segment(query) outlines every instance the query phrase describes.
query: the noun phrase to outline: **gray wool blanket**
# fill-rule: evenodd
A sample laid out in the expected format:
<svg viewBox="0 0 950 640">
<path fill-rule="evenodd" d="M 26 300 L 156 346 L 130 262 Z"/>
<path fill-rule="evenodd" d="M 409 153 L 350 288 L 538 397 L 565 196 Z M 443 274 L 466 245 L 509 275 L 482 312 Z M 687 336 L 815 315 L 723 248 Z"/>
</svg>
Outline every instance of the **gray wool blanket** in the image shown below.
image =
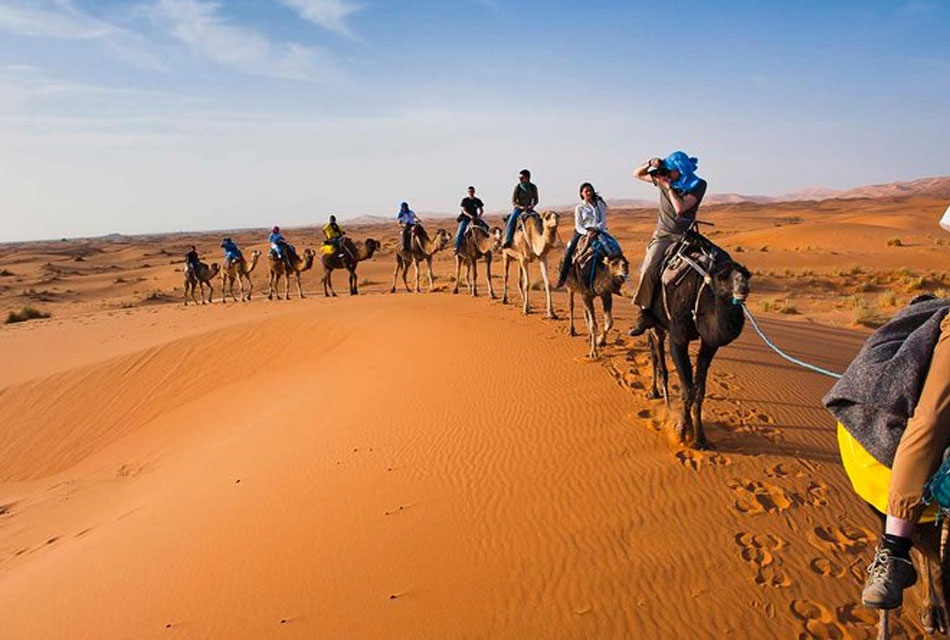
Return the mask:
<svg viewBox="0 0 950 640">
<path fill-rule="evenodd" d="M 918 400 L 940 332 L 940 324 L 950 308 L 950 299 L 935 299 L 915 303 L 900 311 L 894 318 L 871 335 L 841 378 L 823 398 L 824 405 L 862 446 L 878 461 L 891 468 L 899 441 Z"/>
</svg>

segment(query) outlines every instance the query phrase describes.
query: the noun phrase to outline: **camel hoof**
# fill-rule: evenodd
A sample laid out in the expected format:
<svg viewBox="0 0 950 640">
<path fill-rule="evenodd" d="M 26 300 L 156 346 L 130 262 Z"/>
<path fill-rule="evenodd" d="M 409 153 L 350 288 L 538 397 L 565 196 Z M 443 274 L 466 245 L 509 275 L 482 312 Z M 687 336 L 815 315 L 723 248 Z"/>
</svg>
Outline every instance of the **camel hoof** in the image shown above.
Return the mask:
<svg viewBox="0 0 950 640">
<path fill-rule="evenodd" d="M 545 318 L 548 319 L 554 320 L 558 320 L 559 318 L 555 313 L 545 314 Z"/>
<path fill-rule="evenodd" d="M 646 397 L 649 399 L 659 399 L 663 397 L 661 393 L 657 390 L 656 389 L 652 389 L 646 393 Z"/>
<path fill-rule="evenodd" d="M 458 293 L 458 289 L 455 289 L 452 291 L 453 295 L 459 294 Z"/>
<path fill-rule="evenodd" d="M 697 450 L 704 451 L 709 451 L 713 450 L 713 446 L 707 439 L 703 438 L 702 440 L 697 441 L 693 443 L 692 448 Z"/>
<path fill-rule="evenodd" d="M 391 294 L 394 294 L 396 291 L 395 287 L 392 287 L 390 291 Z"/>
<path fill-rule="evenodd" d="M 568 331 L 569 336 L 574 337 L 576 337 L 578 334 L 574 327 L 570 327 Z"/>
</svg>

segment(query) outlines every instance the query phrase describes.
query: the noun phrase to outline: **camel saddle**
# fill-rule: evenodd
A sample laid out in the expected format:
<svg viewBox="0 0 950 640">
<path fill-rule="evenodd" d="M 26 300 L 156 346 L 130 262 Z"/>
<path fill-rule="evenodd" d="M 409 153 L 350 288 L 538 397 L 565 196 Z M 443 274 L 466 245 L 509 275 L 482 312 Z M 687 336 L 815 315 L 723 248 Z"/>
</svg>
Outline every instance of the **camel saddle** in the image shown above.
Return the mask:
<svg viewBox="0 0 950 640">
<path fill-rule="evenodd" d="M 517 224 L 521 227 L 522 233 L 526 235 L 525 223 L 528 218 L 532 218 L 538 232 L 540 233 L 543 228 L 542 220 L 539 214 L 535 211 L 527 211 L 520 214 Z M 507 215 L 503 216 L 503 222 L 507 223 L 511 216 Z"/>
<path fill-rule="evenodd" d="M 622 254 L 617 253 L 613 254 L 600 255 L 591 235 L 585 235 L 580 238 L 578 249 L 575 252 L 572 260 L 574 270 L 579 282 L 584 278 L 591 283 L 593 283 L 597 267 L 604 267 L 601 258 L 606 257 L 610 259 Z"/>
<path fill-rule="evenodd" d="M 691 269 L 704 276 L 712 271 L 713 267 L 724 259 L 728 259 L 728 255 L 703 235 L 694 231 L 683 235 L 681 239 L 668 247 L 665 253 L 660 279 L 664 288 L 679 285 Z"/>
</svg>

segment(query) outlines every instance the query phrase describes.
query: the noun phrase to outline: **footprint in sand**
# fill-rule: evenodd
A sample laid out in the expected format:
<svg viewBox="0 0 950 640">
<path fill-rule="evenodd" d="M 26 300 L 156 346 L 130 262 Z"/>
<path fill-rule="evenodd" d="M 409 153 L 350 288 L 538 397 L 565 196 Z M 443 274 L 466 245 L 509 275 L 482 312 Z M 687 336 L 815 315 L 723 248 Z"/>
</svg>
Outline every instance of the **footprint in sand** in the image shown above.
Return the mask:
<svg viewBox="0 0 950 640">
<path fill-rule="evenodd" d="M 784 490 L 779 487 L 764 482 L 746 479 L 732 478 L 726 484 L 736 494 L 735 507 L 740 513 L 752 515 L 763 513 L 777 513 L 786 511 L 792 507 L 794 503 L 793 498 Z"/>
<path fill-rule="evenodd" d="M 830 610 L 824 606 L 806 599 L 792 600 L 791 607 L 791 612 L 804 626 L 804 632 L 799 635 L 799 639 L 842 639 L 852 637 L 846 633 L 844 627 L 836 621 Z"/>
<path fill-rule="evenodd" d="M 814 506 L 827 506 L 829 503 L 827 496 L 828 486 L 820 481 L 810 481 L 805 491 L 804 502 L 809 505 Z"/>
<path fill-rule="evenodd" d="M 783 588 L 791 585 L 792 581 L 781 567 L 782 563 L 774 552 L 787 546 L 785 541 L 775 536 L 766 534 L 738 533 L 735 538 L 736 544 L 741 548 L 740 557 L 753 568 L 754 582 L 761 586 L 769 586 L 777 588 Z"/>
<path fill-rule="evenodd" d="M 686 468 L 696 471 L 700 470 L 704 463 L 714 466 L 728 466 L 732 461 L 726 456 L 716 453 L 705 453 L 690 449 L 683 449 L 678 451 L 674 454 L 680 464 Z"/>
<path fill-rule="evenodd" d="M 769 467 L 765 471 L 765 475 L 768 477 L 777 479 L 784 478 L 789 476 L 799 478 L 805 475 L 802 469 L 788 463 L 782 462 Z"/>
<path fill-rule="evenodd" d="M 810 568 L 817 574 L 825 577 L 836 578 L 842 578 L 845 574 L 845 568 L 833 561 L 823 556 L 819 556 L 811 560 L 809 564 Z"/>
<path fill-rule="evenodd" d="M 852 524 L 846 523 L 840 526 L 818 527 L 807 533 L 806 538 L 813 546 L 821 551 L 830 551 L 836 554 L 843 554 L 854 555 L 866 549 L 875 535 L 872 532 Z"/>
</svg>

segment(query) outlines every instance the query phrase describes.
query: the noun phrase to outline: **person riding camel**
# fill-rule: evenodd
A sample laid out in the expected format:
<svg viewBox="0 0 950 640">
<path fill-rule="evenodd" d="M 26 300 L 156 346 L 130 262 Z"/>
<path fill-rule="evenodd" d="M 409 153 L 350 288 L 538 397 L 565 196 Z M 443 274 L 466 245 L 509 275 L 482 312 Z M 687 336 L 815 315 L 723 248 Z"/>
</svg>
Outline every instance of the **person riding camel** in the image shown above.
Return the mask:
<svg viewBox="0 0 950 640">
<path fill-rule="evenodd" d="M 682 151 L 675 151 L 664 159 L 654 157 L 636 169 L 634 174 L 637 178 L 651 183 L 658 188 L 660 196 L 657 226 L 647 247 L 641 270 L 639 284 L 633 302 L 639 309 L 639 314 L 632 329 L 628 333 L 632 336 L 639 336 L 656 323 L 651 311 L 655 289 L 659 283 L 662 264 L 668 247 L 683 238 L 696 218 L 696 214 L 707 188 L 707 182 L 694 174 L 699 162 Z"/>
<path fill-rule="evenodd" d="M 186 272 L 190 270 L 192 273 L 197 273 L 200 262 L 199 256 L 195 245 L 191 245 L 189 252 L 187 252 L 185 256 L 186 268 Z"/>
<path fill-rule="evenodd" d="M 933 508 L 925 510 L 931 496 L 938 496 L 937 502 L 944 509 L 950 506 L 939 499 L 947 491 L 928 483 L 940 466 L 950 441 L 950 301 L 926 293 L 916 298 L 890 321 L 871 335 L 842 377 L 822 400 L 839 422 L 838 433 L 843 463 L 857 493 L 885 516 L 882 538 L 869 568 L 861 599 L 867 607 L 885 610 L 901 607 L 904 590 L 916 583 L 917 573 L 909 556 L 915 527 L 922 517 L 933 520 Z"/>
<path fill-rule="evenodd" d="M 558 280 L 555 288 L 560 288 L 564 286 L 570 269 L 573 264 L 573 258 L 580 241 L 583 237 L 585 249 L 594 243 L 595 249 L 605 255 L 612 256 L 621 253 L 619 243 L 607 232 L 606 218 L 607 206 L 605 202 L 588 181 L 580 185 L 579 192 L 582 201 L 575 207 L 574 218 L 574 230 L 570 239 L 566 246 Z"/>
<path fill-rule="evenodd" d="M 524 169 L 519 172 L 519 183 L 515 186 L 512 197 L 513 210 L 507 221 L 506 232 L 503 248 L 511 248 L 517 223 L 522 214 L 533 213 L 539 201 L 538 189 L 530 180 L 532 175 L 528 169 Z"/>
<path fill-rule="evenodd" d="M 342 241 L 343 237 L 346 234 L 338 224 L 334 215 L 330 215 L 328 223 L 323 227 L 323 231 L 325 238 L 324 244 L 333 247 L 334 251 L 342 258 L 349 258 L 352 262 L 354 258 Z"/>
<path fill-rule="evenodd" d="M 463 198 L 460 204 L 461 212 L 457 219 L 459 225 L 454 246 L 454 253 L 458 254 L 462 242 L 469 225 L 473 223 L 487 230 L 487 224 L 481 219 L 484 211 L 484 204 L 475 194 L 476 191 L 474 186 L 468 186 L 468 196 Z"/>
<path fill-rule="evenodd" d="M 282 235 L 278 226 L 274 226 L 268 238 L 270 245 L 271 251 L 277 259 L 283 262 L 288 273 L 293 270 L 293 266 L 291 262 L 291 254 L 293 247 L 285 239 Z"/>
<path fill-rule="evenodd" d="M 410 209 L 407 202 L 402 202 L 400 206 L 400 210 L 397 214 L 397 223 L 402 226 L 401 233 L 401 245 L 403 251 L 410 251 L 411 239 L 414 227 L 420 222 L 415 213 Z"/>
<path fill-rule="evenodd" d="M 229 268 L 234 262 L 243 259 L 243 255 L 239 248 L 230 237 L 224 237 L 220 246 L 224 251 L 226 267 Z"/>
</svg>

